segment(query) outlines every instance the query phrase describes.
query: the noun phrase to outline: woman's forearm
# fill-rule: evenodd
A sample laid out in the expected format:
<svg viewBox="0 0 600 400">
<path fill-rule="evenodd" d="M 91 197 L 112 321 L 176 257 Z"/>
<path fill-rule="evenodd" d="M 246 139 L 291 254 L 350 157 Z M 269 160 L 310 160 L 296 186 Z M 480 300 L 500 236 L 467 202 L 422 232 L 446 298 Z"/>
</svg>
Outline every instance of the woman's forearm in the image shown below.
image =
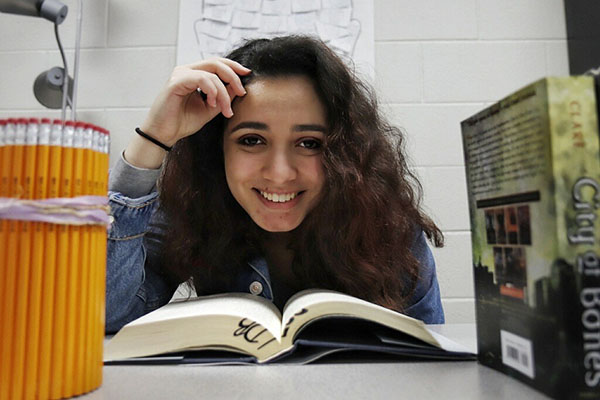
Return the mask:
<svg viewBox="0 0 600 400">
<path fill-rule="evenodd" d="M 161 166 L 167 152 L 155 144 L 144 138 L 136 134 L 129 143 L 125 149 L 124 156 L 125 160 L 135 167 L 150 169 L 156 169 Z"/>
</svg>

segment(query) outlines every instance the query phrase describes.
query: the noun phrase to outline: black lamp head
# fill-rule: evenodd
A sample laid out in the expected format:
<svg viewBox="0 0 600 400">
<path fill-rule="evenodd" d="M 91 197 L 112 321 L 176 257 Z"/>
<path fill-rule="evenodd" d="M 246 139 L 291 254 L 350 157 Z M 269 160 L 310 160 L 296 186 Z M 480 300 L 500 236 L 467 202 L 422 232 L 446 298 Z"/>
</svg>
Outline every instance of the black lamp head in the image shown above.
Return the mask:
<svg viewBox="0 0 600 400">
<path fill-rule="evenodd" d="M 66 17 L 68 12 L 68 6 L 57 0 L 0 0 L 0 12 L 21 15 L 42 17 L 58 25 L 62 23 Z"/>
</svg>

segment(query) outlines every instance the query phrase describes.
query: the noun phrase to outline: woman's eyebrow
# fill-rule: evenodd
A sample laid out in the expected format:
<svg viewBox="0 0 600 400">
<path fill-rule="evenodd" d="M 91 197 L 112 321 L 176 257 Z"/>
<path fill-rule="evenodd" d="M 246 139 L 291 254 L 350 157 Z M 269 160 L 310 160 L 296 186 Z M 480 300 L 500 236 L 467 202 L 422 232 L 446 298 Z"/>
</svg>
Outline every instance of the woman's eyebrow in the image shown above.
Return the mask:
<svg viewBox="0 0 600 400">
<path fill-rule="evenodd" d="M 320 132 L 324 134 L 326 133 L 326 127 L 322 125 L 318 124 L 300 124 L 294 126 L 293 130 L 297 132 Z"/>
<path fill-rule="evenodd" d="M 232 128 L 228 133 L 232 133 L 238 130 L 246 128 L 250 129 L 263 130 L 267 130 L 268 128 L 267 124 L 260 122 L 249 121 L 245 121 L 238 124 Z"/>
<path fill-rule="evenodd" d="M 264 123 L 260 122 L 252 121 L 244 121 L 234 126 L 229 132 L 230 134 L 238 130 L 243 129 L 268 130 L 268 125 Z M 293 130 L 297 132 L 322 132 L 324 135 L 326 132 L 326 127 L 322 125 L 318 124 L 297 124 L 299 125 L 294 125 Z"/>
</svg>

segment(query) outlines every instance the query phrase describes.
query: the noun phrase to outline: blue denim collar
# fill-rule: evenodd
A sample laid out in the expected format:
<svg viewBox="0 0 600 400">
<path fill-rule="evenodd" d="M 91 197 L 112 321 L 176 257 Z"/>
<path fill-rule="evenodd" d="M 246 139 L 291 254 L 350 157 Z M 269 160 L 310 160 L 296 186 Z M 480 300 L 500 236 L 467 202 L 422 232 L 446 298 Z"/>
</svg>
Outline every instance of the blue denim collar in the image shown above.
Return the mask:
<svg viewBox="0 0 600 400">
<path fill-rule="evenodd" d="M 248 265 L 253 271 L 256 274 L 255 277 L 259 278 L 263 286 L 263 291 L 261 295 L 269 300 L 273 300 L 273 293 L 269 271 L 269 268 L 266 259 L 263 257 L 256 257 L 247 263 Z"/>
</svg>

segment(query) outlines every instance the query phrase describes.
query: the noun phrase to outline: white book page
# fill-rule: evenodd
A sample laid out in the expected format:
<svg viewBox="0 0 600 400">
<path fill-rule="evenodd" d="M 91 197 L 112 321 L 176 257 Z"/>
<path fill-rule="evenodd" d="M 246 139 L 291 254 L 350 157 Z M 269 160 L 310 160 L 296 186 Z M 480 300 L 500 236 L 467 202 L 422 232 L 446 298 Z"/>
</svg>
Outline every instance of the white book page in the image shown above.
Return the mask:
<svg viewBox="0 0 600 400">
<path fill-rule="evenodd" d="M 226 315 L 249 319 L 258 323 L 272 333 L 274 337 L 279 337 L 281 324 L 281 315 L 277 309 L 267 300 L 261 297 L 248 294 L 238 293 L 199 297 L 194 299 L 173 302 L 166 305 L 129 323 L 128 326 L 134 326 L 154 323 L 155 322 L 211 315 Z"/>
<path fill-rule="evenodd" d="M 428 328 L 427 329 L 436 339 L 440 344 L 441 348 L 448 351 L 454 352 L 473 353 L 473 351 L 465 346 L 450 339 Z"/>
<path fill-rule="evenodd" d="M 281 331 L 280 314 L 276 307 L 264 298 L 241 293 L 228 294 L 203 297 L 191 300 L 173 302 L 126 325 L 106 344 L 104 355 L 105 361 L 146 356 L 194 348 L 211 348 L 215 346 L 229 346 L 254 355 L 259 359 L 269 356 L 271 352 L 276 351 Z"/>
<path fill-rule="evenodd" d="M 288 328 L 292 334 L 310 320 L 328 315 L 345 316 L 351 316 L 373 321 L 406 333 L 433 345 L 437 347 L 442 347 L 436 339 L 426 328 L 424 322 L 357 298 L 333 291 L 308 290 L 298 293 L 289 300 L 285 307 L 282 319 L 282 340 L 290 341 L 294 338 L 285 334 Z"/>
</svg>

